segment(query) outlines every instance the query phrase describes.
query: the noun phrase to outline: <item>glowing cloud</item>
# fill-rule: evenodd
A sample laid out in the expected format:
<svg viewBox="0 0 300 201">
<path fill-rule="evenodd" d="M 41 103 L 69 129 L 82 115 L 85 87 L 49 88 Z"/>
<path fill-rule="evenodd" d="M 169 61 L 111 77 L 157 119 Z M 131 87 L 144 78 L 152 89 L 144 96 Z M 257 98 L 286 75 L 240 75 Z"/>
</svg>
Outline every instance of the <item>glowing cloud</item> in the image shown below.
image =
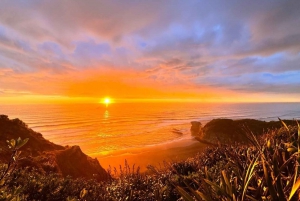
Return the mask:
<svg viewBox="0 0 300 201">
<path fill-rule="evenodd" d="M 231 0 L 225 2 L 221 0 L 203 2 L 194 0 L 182 1 L 79 1 L 40 0 L 42 1 L 0 1 L 0 102 L 5 103 L 9 100 L 17 102 L 23 100 L 29 102 L 53 102 L 54 98 L 57 102 L 80 101 L 97 101 L 99 97 L 111 96 L 119 100 L 141 100 L 214 101 L 300 101 L 300 28 L 295 24 L 300 24 L 300 1 L 263 0 L 259 2 Z"/>
</svg>

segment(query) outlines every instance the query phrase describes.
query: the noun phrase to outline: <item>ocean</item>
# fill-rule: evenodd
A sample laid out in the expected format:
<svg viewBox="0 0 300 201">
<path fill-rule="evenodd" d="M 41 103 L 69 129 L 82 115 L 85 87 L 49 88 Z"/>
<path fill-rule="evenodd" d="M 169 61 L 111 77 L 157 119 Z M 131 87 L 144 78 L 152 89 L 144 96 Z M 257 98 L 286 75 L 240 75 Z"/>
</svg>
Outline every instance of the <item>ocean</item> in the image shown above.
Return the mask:
<svg viewBox="0 0 300 201">
<path fill-rule="evenodd" d="M 9 116 L 9 118 L 18 118 L 25 122 L 29 127 L 35 131 L 42 133 L 45 138 L 55 143 L 63 145 L 79 145 L 85 153 L 91 156 L 134 148 L 138 148 L 157 145 L 191 138 L 190 131 L 190 121 L 199 121 L 204 124 L 213 119 L 218 118 L 227 118 L 236 119 L 251 118 L 268 121 L 275 120 L 279 117 L 283 119 L 300 119 L 300 103 L 112 103 L 107 107 L 102 104 L 84 104 L 40 105 L 0 105 L 0 114 L 4 114 Z"/>
</svg>

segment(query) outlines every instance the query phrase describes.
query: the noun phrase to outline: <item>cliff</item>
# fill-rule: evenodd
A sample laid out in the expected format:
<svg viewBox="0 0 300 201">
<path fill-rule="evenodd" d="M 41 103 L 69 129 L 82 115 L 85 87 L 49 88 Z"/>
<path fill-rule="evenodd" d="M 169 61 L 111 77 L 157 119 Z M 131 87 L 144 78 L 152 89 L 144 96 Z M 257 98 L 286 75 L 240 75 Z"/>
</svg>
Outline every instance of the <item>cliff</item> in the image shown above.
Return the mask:
<svg viewBox="0 0 300 201">
<path fill-rule="evenodd" d="M 79 146 L 66 147 L 55 144 L 43 138 L 42 134 L 36 132 L 29 128 L 25 123 L 18 119 L 11 120 L 5 115 L 0 115 L 0 149 L 1 147 L 0 162 L 6 163 L 9 159 L 11 153 L 6 143 L 7 140 L 20 138 L 24 139 L 29 138 L 28 143 L 21 148 L 23 159 L 19 161 L 19 166 L 35 168 L 39 171 L 44 173 L 51 172 L 55 172 L 64 176 L 70 175 L 75 178 L 82 177 L 91 179 L 92 178 L 99 180 L 107 180 L 109 177 L 108 173 L 103 169 L 97 159 L 93 159 L 82 152 Z"/>
<path fill-rule="evenodd" d="M 255 135 L 261 135 L 269 130 L 278 129 L 282 127 L 282 123 L 279 121 L 271 121 L 269 122 L 252 119 L 242 119 L 238 120 L 226 119 L 214 119 L 209 122 L 203 127 L 200 125 L 195 126 L 196 124 L 195 122 L 191 122 L 192 126 L 191 129 L 191 133 L 196 136 L 197 139 L 215 143 L 218 141 L 223 143 L 235 141 L 242 142 L 247 142 L 246 133 L 251 131 Z M 296 126 L 296 122 L 292 120 L 283 120 L 288 125 Z"/>
</svg>

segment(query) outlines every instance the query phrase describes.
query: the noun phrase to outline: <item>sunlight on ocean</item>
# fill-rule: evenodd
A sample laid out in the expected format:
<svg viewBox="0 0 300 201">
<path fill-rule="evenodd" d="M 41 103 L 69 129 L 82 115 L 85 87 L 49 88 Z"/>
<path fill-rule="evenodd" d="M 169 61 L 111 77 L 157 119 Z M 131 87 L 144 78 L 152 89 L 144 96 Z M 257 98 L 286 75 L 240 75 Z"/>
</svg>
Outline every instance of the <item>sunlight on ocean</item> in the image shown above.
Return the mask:
<svg viewBox="0 0 300 201">
<path fill-rule="evenodd" d="M 45 138 L 55 143 L 65 145 L 79 145 L 86 154 L 91 155 L 110 152 L 155 145 L 182 139 L 186 139 L 191 138 L 190 133 L 190 121 L 200 121 L 204 124 L 210 120 L 217 118 L 230 118 L 234 119 L 251 118 L 262 120 L 277 120 L 277 116 L 283 119 L 300 119 L 300 103 L 250 103 L 228 104 L 172 103 L 111 103 L 107 109 L 104 104 L 82 104 L 60 105 L 0 105 L 0 114 L 4 114 L 9 116 L 9 118 L 18 118 L 24 121 L 29 127 L 38 132 L 42 133 Z"/>
</svg>

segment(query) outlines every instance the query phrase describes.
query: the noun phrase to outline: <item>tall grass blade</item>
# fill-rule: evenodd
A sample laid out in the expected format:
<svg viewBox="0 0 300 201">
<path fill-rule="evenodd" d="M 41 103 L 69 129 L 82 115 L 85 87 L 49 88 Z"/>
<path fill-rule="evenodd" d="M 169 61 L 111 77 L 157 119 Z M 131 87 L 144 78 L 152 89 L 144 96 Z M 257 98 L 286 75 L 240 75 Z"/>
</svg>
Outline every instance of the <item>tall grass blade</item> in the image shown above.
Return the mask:
<svg viewBox="0 0 300 201">
<path fill-rule="evenodd" d="M 300 126 L 298 122 L 299 121 L 295 121 L 297 122 L 298 130 L 297 128 L 298 132 L 298 154 L 297 158 L 298 164 L 298 172 L 300 172 Z"/>
<path fill-rule="evenodd" d="M 250 164 L 246 173 L 246 175 L 244 179 L 244 184 L 243 189 L 242 198 L 241 200 L 243 201 L 247 190 L 248 186 L 253 175 L 254 168 L 255 168 L 258 163 L 257 164 L 258 157 L 257 157 L 253 159 L 252 160 Z"/>
<path fill-rule="evenodd" d="M 225 196 L 229 198 L 231 198 L 231 195 L 229 195 L 225 192 L 227 191 L 224 191 L 221 187 L 214 183 L 206 179 L 203 180 L 208 184 L 215 190 L 217 194 L 220 194 Z"/>
<path fill-rule="evenodd" d="M 291 199 L 297 190 L 299 189 L 300 185 L 300 176 L 294 185 L 293 185 L 289 198 L 290 201 Z"/>
<path fill-rule="evenodd" d="M 284 121 L 279 118 L 278 118 L 281 123 L 282 123 L 286 130 L 290 133 L 290 131 L 288 127 Z"/>
<path fill-rule="evenodd" d="M 212 199 L 202 193 L 203 192 L 196 191 L 196 192 L 203 200 L 208 201 L 212 201 Z"/>
<path fill-rule="evenodd" d="M 197 200 L 201 200 L 201 196 L 189 185 L 186 181 L 183 181 L 184 183 L 193 194 L 196 198 Z"/>
<path fill-rule="evenodd" d="M 194 201 L 193 197 L 192 197 L 182 188 L 178 186 L 176 186 L 176 189 L 178 192 L 182 197 L 185 201 Z"/>
<path fill-rule="evenodd" d="M 253 201 L 258 201 L 258 200 L 248 195 L 246 195 L 247 198 Z"/>
<path fill-rule="evenodd" d="M 270 194 L 273 200 L 279 200 L 279 199 L 276 192 L 274 187 L 273 184 L 272 179 L 270 175 L 267 167 L 265 163 L 266 163 L 264 159 L 262 157 L 263 166 L 264 174 L 268 187 Z"/>
<path fill-rule="evenodd" d="M 232 189 L 232 187 L 230 183 L 226 174 L 226 172 L 224 169 L 222 172 L 222 176 L 225 182 L 226 186 L 226 192 L 230 195 L 232 195 L 233 194 Z"/>
</svg>

